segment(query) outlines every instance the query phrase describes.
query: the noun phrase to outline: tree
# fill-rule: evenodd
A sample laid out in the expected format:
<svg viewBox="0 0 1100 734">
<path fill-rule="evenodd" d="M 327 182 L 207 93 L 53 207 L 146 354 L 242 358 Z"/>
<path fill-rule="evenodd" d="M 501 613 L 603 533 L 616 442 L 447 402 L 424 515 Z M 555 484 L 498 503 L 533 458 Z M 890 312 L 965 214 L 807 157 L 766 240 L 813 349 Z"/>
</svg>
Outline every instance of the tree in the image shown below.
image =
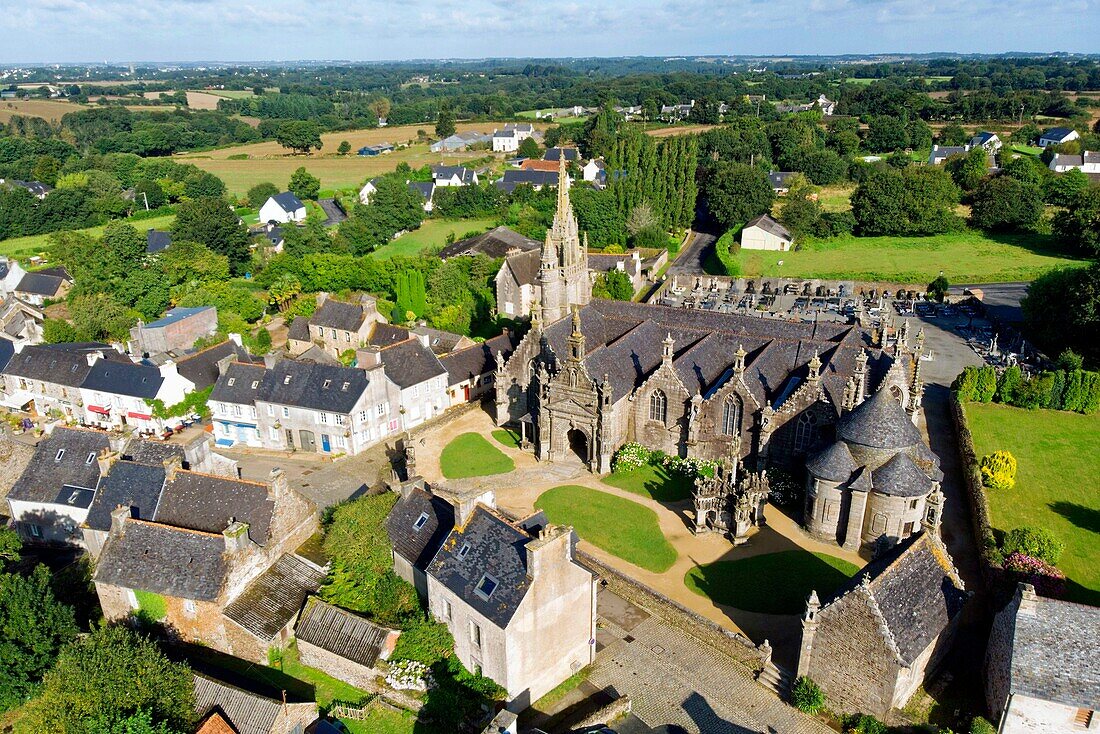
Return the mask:
<svg viewBox="0 0 1100 734">
<path fill-rule="evenodd" d="M 343 139 L 340 143 L 337 149 L 338 154 L 342 156 L 346 156 L 351 150 L 351 145 L 349 141 Z"/>
<path fill-rule="evenodd" d="M 909 147 L 915 150 L 927 150 L 931 148 L 933 139 L 932 131 L 928 124 L 919 118 L 915 118 L 908 123 L 906 130 L 909 142 Z"/>
<path fill-rule="evenodd" d="M 1033 229 L 1041 220 L 1043 212 L 1043 205 L 1038 187 L 1022 183 L 1014 178 L 1004 175 L 982 181 L 972 196 L 970 222 L 972 226 L 989 231 L 1012 231 L 1022 229 Z"/>
<path fill-rule="evenodd" d="M 947 294 L 949 287 L 949 282 L 947 278 L 941 274 L 930 283 L 927 288 L 927 293 L 936 301 L 942 303 Z"/>
<path fill-rule="evenodd" d="M 865 143 L 867 149 L 876 152 L 890 152 L 907 148 L 909 144 L 909 139 L 904 120 L 888 115 L 879 115 L 871 119 Z"/>
<path fill-rule="evenodd" d="M 423 315 L 427 308 L 426 301 L 425 279 L 422 272 L 414 270 L 404 270 L 397 274 L 395 282 L 395 304 L 393 314 L 393 321 L 401 323 L 410 322 Z"/>
<path fill-rule="evenodd" d="M 598 275 L 592 291 L 595 297 L 613 300 L 626 301 L 632 300 L 634 293 L 633 285 L 628 275 L 622 271 L 615 269 Z"/>
<path fill-rule="evenodd" d="M 307 200 L 317 200 L 320 190 L 320 180 L 308 172 L 305 167 L 299 167 L 293 173 L 289 181 L 288 190 L 293 193 L 300 199 Z"/>
<path fill-rule="evenodd" d="M 135 713 L 126 715 L 118 714 L 107 714 L 96 720 L 88 722 L 86 734 L 186 734 L 171 727 L 167 722 L 153 723 L 151 712 L 140 710 Z"/>
<path fill-rule="evenodd" d="M 16 531 L 5 527 L 0 529 L 0 570 L 2 570 L 7 566 L 19 560 L 22 546 L 20 539 Z"/>
<path fill-rule="evenodd" d="M 950 175 L 955 184 L 964 191 L 974 191 L 989 172 L 988 168 L 988 154 L 984 147 L 978 146 L 963 154 L 951 156 L 944 162 L 944 167 Z"/>
<path fill-rule="evenodd" d="M 816 150 L 804 155 L 798 168 L 814 185 L 824 186 L 836 183 L 844 179 L 848 169 L 848 162 L 840 157 L 837 153 L 831 150 Z"/>
<path fill-rule="evenodd" d="M 207 172 L 200 172 L 186 178 L 184 182 L 184 192 L 187 197 L 193 199 L 204 197 L 220 197 L 224 195 L 226 190 L 225 184 L 216 176 Z"/>
<path fill-rule="evenodd" d="M 51 344 L 62 343 L 73 343 L 81 341 L 80 336 L 76 330 L 69 322 L 62 319 L 47 318 L 43 321 L 42 330 L 42 336 L 44 341 Z"/>
<path fill-rule="evenodd" d="M 823 690 L 809 678 L 801 675 L 797 680 L 792 690 L 791 699 L 792 704 L 802 712 L 810 714 L 816 714 L 825 708 L 825 698 Z"/>
<path fill-rule="evenodd" d="M 618 130 L 622 123 L 622 115 L 616 112 L 610 103 L 604 103 L 596 114 L 590 117 L 585 123 L 583 136 L 580 142 L 582 152 L 587 158 L 608 157 L 616 143 Z"/>
<path fill-rule="evenodd" d="M 659 227 L 660 223 L 648 201 L 643 201 L 632 209 L 626 220 L 625 225 L 626 230 L 632 235 L 636 235 L 645 230 Z"/>
<path fill-rule="evenodd" d="M 0 712 L 20 705 L 28 699 L 41 679 L 51 667 L 60 649 L 76 638 L 77 631 L 72 608 L 59 602 L 52 591 L 50 574 L 46 566 L 40 565 L 28 576 L 6 573 L 0 575 Z"/>
<path fill-rule="evenodd" d="M 1063 173 L 1047 176 L 1043 187 L 1044 199 L 1047 203 L 1055 206 L 1068 207 L 1072 206 L 1079 196 L 1089 189 L 1091 182 L 1087 174 L 1078 169 L 1074 168 Z"/>
<path fill-rule="evenodd" d="M 301 292 L 301 283 L 299 279 L 290 273 L 284 273 L 275 280 L 268 288 L 268 293 L 270 302 L 276 305 L 281 313 L 289 307 L 291 300 Z"/>
<path fill-rule="evenodd" d="M 941 128 L 938 138 L 938 143 L 943 146 L 950 146 L 957 147 L 966 145 L 970 138 L 968 133 L 961 126 L 956 123 L 950 123 Z"/>
<path fill-rule="evenodd" d="M 391 101 L 385 97 L 380 97 L 371 101 L 368 105 L 368 109 L 381 121 L 389 116 L 391 108 Z"/>
<path fill-rule="evenodd" d="M 588 186 L 578 186 L 570 190 L 570 199 L 578 221 L 578 228 L 588 235 L 591 245 L 595 247 L 605 247 L 616 244 L 624 244 L 627 239 L 624 220 L 616 206 L 613 194 L 606 189 L 598 190 Z M 473 187 L 454 187 L 459 192 Z"/>
<path fill-rule="evenodd" d="M 779 220 L 799 238 L 813 234 L 818 230 L 822 214 L 821 206 L 817 199 L 810 190 L 804 189 L 798 191 L 792 190 L 787 195 L 780 210 Z"/>
<path fill-rule="evenodd" d="M 1017 471 L 1017 462 L 1011 453 L 1004 451 L 997 451 L 992 454 L 983 456 L 979 462 L 979 467 L 983 485 L 996 490 L 1009 490 L 1015 485 L 1015 479 Z"/>
<path fill-rule="evenodd" d="M 230 270 L 228 258 L 195 241 L 177 240 L 158 256 L 157 265 L 166 278 L 167 285 L 172 286 L 187 282 L 221 281 L 230 278 Z"/>
<path fill-rule="evenodd" d="M 1008 176 L 1028 185 L 1041 186 L 1044 178 L 1047 174 L 1047 170 L 1036 163 L 1035 158 L 1028 156 L 1022 156 L 1005 161 L 1001 169 L 1002 175 Z"/>
<path fill-rule="evenodd" d="M 1064 212 L 1057 213 L 1053 220 L 1053 233 L 1073 249 L 1083 254 L 1093 257 L 1100 255 L 1100 187 L 1092 187 L 1076 195 Z"/>
<path fill-rule="evenodd" d="M 437 138 L 443 139 L 454 135 L 456 131 L 455 120 L 455 115 L 449 104 L 444 103 L 440 107 L 435 129 L 435 134 Z"/>
<path fill-rule="evenodd" d="M 541 151 L 538 143 L 533 137 L 529 137 L 522 140 L 518 149 L 518 156 L 524 158 L 536 159 L 540 157 Z"/>
<path fill-rule="evenodd" d="M 961 225 L 953 210 L 959 194 L 947 173 L 939 167 L 910 167 L 903 169 L 872 169 L 865 174 L 851 197 L 852 214 L 862 235 L 915 235 L 934 234 L 954 230 Z"/>
<path fill-rule="evenodd" d="M 228 258 L 231 271 L 234 275 L 244 275 L 250 263 L 250 254 L 247 228 L 242 224 L 236 214 L 224 199 L 217 197 L 202 197 L 178 205 L 176 219 L 172 226 L 173 240 L 197 242 Z"/>
<path fill-rule="evenodd" d="M 168 203 L 168 198 L 162 188 L 156 180 L 149 178 L 144 178 L 135 183 L 135 203 L 139 203 L 143 207 L 147 204 L 149 209 L 156 209 Z"/>
<path fill-rule="evenodd" d="M 363 255 L 390 241 L 397 232 L 416 229 L 424 217 L 423 200 L 418 193 L 410 189 L 404 181 L 393 176 L 385 176 L 376 182 L 376 190 L 369 205 L 355 205 L 348 219 L 340 224 L 336 241 L 337 245 L 351 250 L 358 254 Z"/>
<path fill-rule="evenodd" d="M 1057 354 L 1068 347 L 1083 357 L 1086 365 L 1094 367 L 1100 364 L 1100 346 L 1094 336 L 1100 332 L 1100 264 L 1095 263 L 1086 268 L 1066 268 L 1049 271 L 1032 282 L 1022 302 L 1026 334 L 1048 354 Z"/>
<path fill-rule="evenodd" d="M 774 199 L 774 193 L 766 175 L 763 171 L 738 163 L 720 161 L 707 172 L 702 191 L 709 212 L 718 225 L 724 230 L 742 226 L 754 217 L 769 211 Z"/>
<path fill-rule="evenodd" d="M 56 732 L 60 734 L 87 734 L 87 722 L 111 722 L 140 713 L 148 714 L 150 724 L 156 727 L 163 723 L 177 731 L 192 731 L 196 720 L 192 674 L 186 665 L 170 661 L 151 640 L 123 626 L 110 626 L 97 629 L 61 650 L 53 669 L 46 674 L 40 696 L 27 705 L 25 717 L 19 722 L 20 732 Z"/>
<path fill-rule="evenodd" d="M 275 132 L 275 139 L 281 146 L 291 149 L 296 153 L 300 153 L 308 155 L 311 149 L 321 150 L 323 144 L 321 137 L 321 128 L 317 123 L 304 120 L 292 120 L 279 125 Z"/>
<path fill-rule="evenodd" d="M 91 295 L 70 297 L 69 307 L 74 328 L 83 341 L 123 341 L 128 337 L 130 328 L 134 325 L 141 314 L 126 307 L 108 293 L 99 293 Z"/>
<path fill-rule="evenodd" d="M 279 188 L 272 183 L 268 182 L 261 182 L 253 186 L 248 190 L 247 195 L 248 204 L 254 208 L 259 208 L 271 197 L 276 195 L 280 192 Z"/>
<path fill-rule="evenodd" d="M 35 163 L 32 173 L 33 180 L 52 186 L 56 183 L 61 167 L 61 163 L 57 158 L 47 155 L 39 157 Z"/>
</svg>

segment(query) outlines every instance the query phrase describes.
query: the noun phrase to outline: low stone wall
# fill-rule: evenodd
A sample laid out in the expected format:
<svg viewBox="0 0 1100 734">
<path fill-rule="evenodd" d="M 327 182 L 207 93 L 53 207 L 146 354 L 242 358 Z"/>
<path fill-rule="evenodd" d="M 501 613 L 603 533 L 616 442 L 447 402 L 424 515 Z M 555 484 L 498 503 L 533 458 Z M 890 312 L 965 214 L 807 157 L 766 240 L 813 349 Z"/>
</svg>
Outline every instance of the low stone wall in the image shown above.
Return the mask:
<svg viewBox="0 0 1100 734">
<path fill-rule="evenodd" d="M 483 410 L 481 401 L 474 401 L 449 408 L 440 415 L 424 422 L 408 430 L 410 437 L 416 437 L 425 432 L 443 427 L 453 422 L 459 418 L 471 412 L 478 410 Z"/>
<path fill-rule="evenodd" d="M 579 562 L 601 578 L 612 592 L 658 616 L 666 622 L 679 628 L 701 641 L 723 652 L 744 665 L 755 673 L 763 668 L 763 657 L 748 638 L 739 633 L 732 632 L 639 582 L 608 566 L 584 551 L 578 550 L 576 555 Z"/>
<path fill-rule="evenodd" d="M 980 473 L 972 435 L 968 425 L 965 411 L 957 395 L 953 390 L 950 399 L 950 410 L 956 434 L 959 454 L 974 536 L 978 546 L 980 569 L 987 587 L 992 589 L 1002 577 L 1000 562 L 995 554 L 996 544 L 989 517 L 989 508 Z"/>
<path fill-rule="evenodd" d="M 628 714 L 632 711 L 632 700 L 627 696 L 622 696 L 611 703 L 594 711 L 579 722 L 571 725 L 572 730 L 584 730 L 590 727 L 611 723 Z"/>
</svg>

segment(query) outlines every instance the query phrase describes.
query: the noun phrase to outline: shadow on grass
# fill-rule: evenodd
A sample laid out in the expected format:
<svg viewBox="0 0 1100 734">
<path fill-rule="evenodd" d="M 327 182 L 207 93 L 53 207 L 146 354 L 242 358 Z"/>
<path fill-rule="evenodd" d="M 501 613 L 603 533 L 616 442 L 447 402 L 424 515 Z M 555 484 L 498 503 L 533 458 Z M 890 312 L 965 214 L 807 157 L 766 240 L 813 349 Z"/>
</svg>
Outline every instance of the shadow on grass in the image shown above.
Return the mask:
<svg viewBox="0 0 1100 734">
<path fill-rule="evenodd" d="M 647 465 L 633 471 L 610 474 L 601 481 L 606 484 L 642 496 L 648 497 L 663 504 L 684 502 L 692 498 L 692 483 L 661 466 Z"/>
<path fill-rule="evenodd" d="M 1058 500 L 1047 505 L 1055 512 L 1060 515 L 1077 527 L 1093 533 L 1100 534 L 1100 510 L 1075 503 Z"/>
<path fill-rule="evenodd" d="M 281 700 L 282 691 L 286 691 L 289 701 L 316 701 L 316 691 L 313 685 L 268 666 L 234 657 L 204 646 L 181 642 L 173 645 L 169 651 L 172 656 L 187 662 L 195 672 L 201 673 L 254 693 Z"/>
</svg>

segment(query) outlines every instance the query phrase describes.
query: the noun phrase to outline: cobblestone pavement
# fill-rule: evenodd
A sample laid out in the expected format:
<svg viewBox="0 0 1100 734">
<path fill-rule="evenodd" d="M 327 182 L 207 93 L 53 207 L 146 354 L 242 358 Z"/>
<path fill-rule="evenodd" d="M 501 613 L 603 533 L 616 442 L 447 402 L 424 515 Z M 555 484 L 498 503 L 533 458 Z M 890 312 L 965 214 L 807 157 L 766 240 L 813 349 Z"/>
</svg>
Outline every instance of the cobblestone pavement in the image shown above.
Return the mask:
<svg viewBox="0 0 1100 734">
<path fill-rule="evenodd" d="M 601 640 L 607 645 L 599 652 L 588 682 L 599 690 L 611 686 L 620 694 L 630 696 L 634 715 L 650 727 L 675 724 L 689 732 L 703 734 L 827 734 L 832 731 L 822 723 L 785 704 L 773 693 L 756 682 L 743 665 L 655 616 L 649 616 L 633 626 L 629 632 L 601 616 Z M 600 596 L 601 606 L 608 592 L 603 591 Z M 616 606 L 629 603 L 618 600 Z"/>
</svg>

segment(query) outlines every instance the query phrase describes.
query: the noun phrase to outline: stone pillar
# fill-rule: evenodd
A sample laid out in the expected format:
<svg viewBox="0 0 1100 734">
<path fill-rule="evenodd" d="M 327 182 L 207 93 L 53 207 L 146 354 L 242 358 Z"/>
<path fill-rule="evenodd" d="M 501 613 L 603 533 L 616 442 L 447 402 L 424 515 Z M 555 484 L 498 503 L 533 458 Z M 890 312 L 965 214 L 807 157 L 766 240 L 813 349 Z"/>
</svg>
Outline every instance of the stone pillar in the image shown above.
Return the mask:
<svg viewBox="0 0 1100 734">
<path fill-rule="evenodd" d="M 814 639 L 818 622 L 816 616 L 820 608 L 820 602 L 814 589 L 808 598 L 802 620 L 802 631 L 797 670 L 797 677 L 806 676 L 809 672 Z"/>
<path fill-rule="evenodd" d="M 850 494 L 851 502 L 846 525 L 843 547 L 850 550 L 859 550 L 861 543 L 862 529 L 864 522 L 868 497 L 868 492 L 853 489 Z"/>
</svg>

